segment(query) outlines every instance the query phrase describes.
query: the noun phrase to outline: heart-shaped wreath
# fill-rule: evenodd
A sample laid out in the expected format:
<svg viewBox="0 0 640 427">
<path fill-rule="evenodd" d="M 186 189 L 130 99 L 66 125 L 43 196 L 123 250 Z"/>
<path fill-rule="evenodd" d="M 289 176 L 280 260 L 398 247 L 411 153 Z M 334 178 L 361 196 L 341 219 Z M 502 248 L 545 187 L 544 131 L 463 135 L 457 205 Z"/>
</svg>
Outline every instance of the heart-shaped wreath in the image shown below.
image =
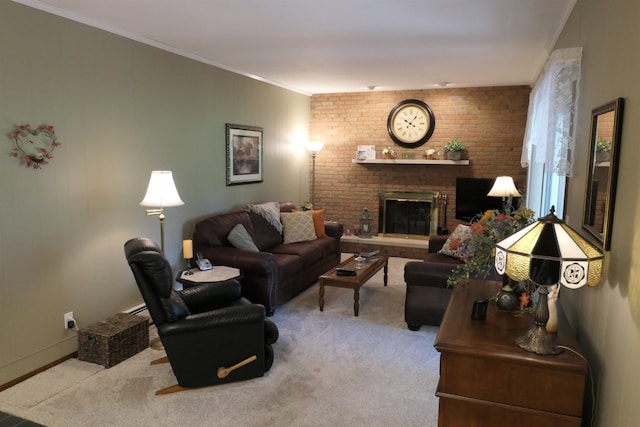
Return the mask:
<svg viewBox="0 0 640 427">
<path fill-rule="evenodd" d="M 53 158 L 51 153 L 57 146 L 62 145 L 57 140 L 53 126 L 47 125 L 40 125 L 34 131 L 29 124 L 25 125 L 17 126 L 16 131 L 12 133 L 12 138 L 15 143 L 15 148 L 11 151 L 11 156 L 20 158 L 27 167 L 38 169 L 49 163 L 48 160 Z"/>
</svg>

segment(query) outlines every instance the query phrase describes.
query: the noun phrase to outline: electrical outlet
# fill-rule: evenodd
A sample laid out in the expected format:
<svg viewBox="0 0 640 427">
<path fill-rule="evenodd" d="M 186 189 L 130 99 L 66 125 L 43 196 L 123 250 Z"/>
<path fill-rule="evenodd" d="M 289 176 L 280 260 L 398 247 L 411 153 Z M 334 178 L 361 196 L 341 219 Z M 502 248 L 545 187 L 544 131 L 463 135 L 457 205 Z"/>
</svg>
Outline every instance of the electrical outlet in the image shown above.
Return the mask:
<svg viewBox="0 0 640 427">
<path fill-rule="evenodd" d="M 69 327 L 69 322 L 73 322 L 75 325 L 75 321 L 73 312 L 69 312 L 64 314 L 64 329 L 73 329 Z"/>
</svg>

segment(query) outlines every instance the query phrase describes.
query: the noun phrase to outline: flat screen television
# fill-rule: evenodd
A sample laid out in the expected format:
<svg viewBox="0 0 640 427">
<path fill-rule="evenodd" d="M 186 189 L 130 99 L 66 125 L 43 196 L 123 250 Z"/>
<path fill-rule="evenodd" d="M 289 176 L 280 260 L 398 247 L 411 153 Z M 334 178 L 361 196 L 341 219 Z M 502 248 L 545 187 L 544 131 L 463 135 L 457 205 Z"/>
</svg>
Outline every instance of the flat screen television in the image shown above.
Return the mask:
<svg viewBox="0 0 640 427">
<path fill-rule="evenodd" d="M 484 178 L 478 178 L 458 177 L 456 180 L 456 193 L 455 197 L 456 201 L 455 215 L 456 219 L 469 222 L 480 217 L 486 210 L 493 209 L 503 210 L 502 201 L 501 197 L 491 197 L 487 196 L 494 182 L 494 179 Z"/>
</svg>

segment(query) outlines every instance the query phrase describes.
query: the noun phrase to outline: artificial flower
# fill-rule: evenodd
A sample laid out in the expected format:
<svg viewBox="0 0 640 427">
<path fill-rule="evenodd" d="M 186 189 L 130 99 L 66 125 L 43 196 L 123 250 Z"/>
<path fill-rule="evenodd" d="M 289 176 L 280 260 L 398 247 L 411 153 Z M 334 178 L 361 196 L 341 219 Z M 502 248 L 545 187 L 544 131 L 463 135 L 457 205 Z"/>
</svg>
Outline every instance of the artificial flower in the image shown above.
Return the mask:
<svg viewBox="0 0 640 427">
<path fill-rule="evenodd" d="M 465 263 L 455 268 L 448 280 L 448 285 L 456 285 L 459 279 L 468 279 L 472 277 L 486 278 L 494 272 L 495 246 L 498 242 L 533 222 L 534 212 L 526 207 L 522 207 L 508 214 L 495 210 L 487 210 L 478 221 L 473 222 L 470 226 L 473 236 L 465 242 L 461 252 L 464 252 Z"/>
</svg>

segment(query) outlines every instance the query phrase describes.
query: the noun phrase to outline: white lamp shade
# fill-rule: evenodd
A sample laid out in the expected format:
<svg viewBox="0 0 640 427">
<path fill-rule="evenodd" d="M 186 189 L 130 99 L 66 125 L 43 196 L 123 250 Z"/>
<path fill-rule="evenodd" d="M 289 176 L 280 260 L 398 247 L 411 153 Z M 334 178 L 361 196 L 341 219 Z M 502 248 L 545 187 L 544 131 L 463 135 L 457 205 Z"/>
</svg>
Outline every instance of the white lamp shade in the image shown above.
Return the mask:
<svg viewBox="0 0 640 427">
<path fill-rule="evenodd" d="M 511 176 L 500 176 L 496 178 L 496 179 L 491 189 L 487 195 L 491 197 L 521 197 L 521 195 L 517 189 Z"/>
<path fill-rule="evenodd" d="M 171 171 L 152 171 L 148 186 L 147 191 L 143 199 L 140 203 L 141 206 L 148 207 L 160 208 L 185 205 L 184 204 L 177 191 Z"/>
<path fill-rule="evenodd" d="M 324 143 L 323 142 L 315 141 L 311 141 L 313 142 L 308 142 L 306 145 L 306 147 L 310 152 L 315 153 L 319 151 L 324 147 Z"/>
</svg>

